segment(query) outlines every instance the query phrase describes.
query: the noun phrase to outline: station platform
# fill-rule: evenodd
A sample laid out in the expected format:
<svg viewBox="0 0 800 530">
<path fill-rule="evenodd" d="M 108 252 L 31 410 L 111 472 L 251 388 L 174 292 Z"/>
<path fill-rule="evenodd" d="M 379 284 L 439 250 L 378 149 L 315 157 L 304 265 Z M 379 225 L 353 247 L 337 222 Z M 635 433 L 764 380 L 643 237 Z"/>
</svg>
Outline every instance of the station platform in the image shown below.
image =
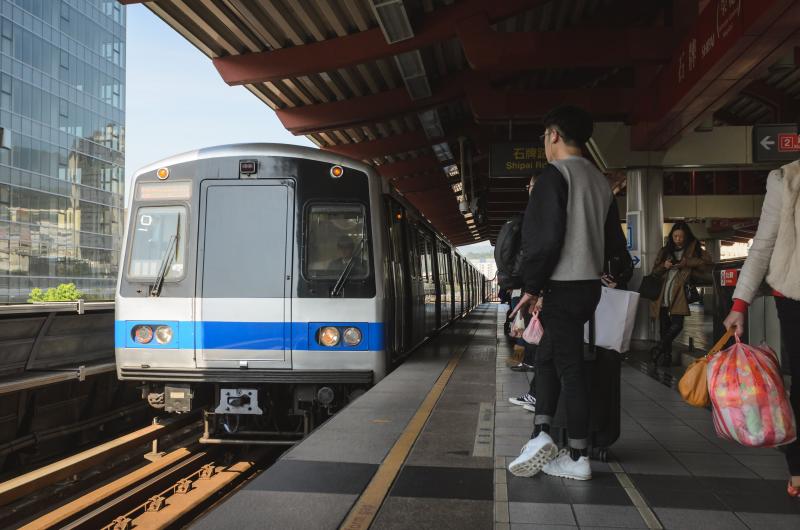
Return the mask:
<svg viewBox="0 0 800 530">
<path fill-rule="evenodd" d="M 777 450 L 744 448 L 716 437 L 709 412 L 684 405 L 676 391 L 627 364 L 622 373 L 622 434 L 607 463 L 593 461 L 594 479 L 584 483 L 540 475 L 521 479 L 508 473 L 507 466 L 530 436 L 533 414 L 507 400 L 528 390 L 530 374 L 509 371 L 506 361 L 512 350 L 501 333 L 505 307 L 486 303 L 430 341 L 385 379 L 294 447 L 272 466 L 195 523 L 195 528 L 234 528 L 333 529 L 338 528 L 415 529 L 484 528 L 528 530 L 574 528 L 763 529 L 800 528 L 800 504 L 787 497 L 785 459 Z"/>
</svg>

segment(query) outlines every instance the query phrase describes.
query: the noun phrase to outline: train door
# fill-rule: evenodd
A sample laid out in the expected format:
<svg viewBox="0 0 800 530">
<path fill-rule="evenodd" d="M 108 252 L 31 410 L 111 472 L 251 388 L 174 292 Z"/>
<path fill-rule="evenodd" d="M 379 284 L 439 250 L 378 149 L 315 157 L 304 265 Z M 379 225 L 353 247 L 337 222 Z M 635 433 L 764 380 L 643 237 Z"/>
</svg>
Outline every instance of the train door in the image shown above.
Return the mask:
<svg viewBox="0 0 800 530">
<path fill-rule="evenodd" d="M 198 278 L 196 288 L 196 360 L 198 365 L 214 367 L 257 368 L 291 368 L 291 284 L 294 201 L 292 189 L 283 181 L 227 181 L 203 181 L 201 189 L 201 213 L 198 252 Z"/>
<path fill-rule="evenodd" d="M 443 273 L 440 260 L 440 246 L 438 240 L 434 238 L 432 241 L 431 252 L 431 261 L 433 271 L 434 293 L 435 301 L 434 326 L 437 330 L 443 325 L 442 311 L 442 306 L 444 294 L 443 289 Z"/>
<path fill-rule="evenodd" d="M 441 326 L 451 321 L 453 317 L 452 306 L 452 291 L 450 265 L 450 252 L 448 247 L 444 243 L 439 242 L 438 262 L 440 267 L 440 283 L 442 295 L 440 306 L 441 308 Z"/>
<path fill-rule="evenodd" d="M 404 239 L 405 217 L 403 209 L 400 205 L 387 198 L 387 210 L 389 217 L 387 221 L 389 229 L 389 280 L 391 284 L 389 291 L 392 298 L 389 335 L 392 339 L 392 362 L 397 361 L 410 348 L 411 316 L 411 292 L 409 268 L 410 263 L 406 262 L 406 253 L 404 249 Z"/>
</svg>

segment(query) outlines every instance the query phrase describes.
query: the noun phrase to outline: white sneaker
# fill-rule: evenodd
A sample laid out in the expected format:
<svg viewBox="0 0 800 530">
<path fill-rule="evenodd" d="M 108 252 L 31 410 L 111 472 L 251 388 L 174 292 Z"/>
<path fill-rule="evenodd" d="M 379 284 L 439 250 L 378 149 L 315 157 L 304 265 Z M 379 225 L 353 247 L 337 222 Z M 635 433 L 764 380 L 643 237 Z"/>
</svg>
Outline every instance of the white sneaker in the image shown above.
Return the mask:
<svg viewBox="0 0 800 530">
<path fill-rule="evenodd" d="M 576 480 L 590 480 L 592 477 L 591 467 L 588 457 L 582 456 L 576 461 L 572 460 L 568 449 L 562 449 L 556 458 L 550 461 L 541 469 L 547 475 Z"/>
<path fill-rule="evenodd" d="M 515 398 L 509 398 L 509 402 L 513 404 L 522 406 L 529 405 L 535 405 L 536 401 L 535 397 L 529 393 L 527 393 Z"/>
<path fill-rule="evenodd" d="M 533 413 L 535 413 L 536 409 L 534 405 L 526 404 L 522 406 L 524 409 Z"/>
<path fill-rule="evenodd" d="M 519 457 L 512 461 L 508 468 L 513 475 L 523 477 L 529 477 L 533 476 L 537 473 L 549 462 L 556 457 L 558 450 L 551 437 L 546 432 L 541 432 L 538 436 L 528 441 L 523 447 Z"/>
</svg>

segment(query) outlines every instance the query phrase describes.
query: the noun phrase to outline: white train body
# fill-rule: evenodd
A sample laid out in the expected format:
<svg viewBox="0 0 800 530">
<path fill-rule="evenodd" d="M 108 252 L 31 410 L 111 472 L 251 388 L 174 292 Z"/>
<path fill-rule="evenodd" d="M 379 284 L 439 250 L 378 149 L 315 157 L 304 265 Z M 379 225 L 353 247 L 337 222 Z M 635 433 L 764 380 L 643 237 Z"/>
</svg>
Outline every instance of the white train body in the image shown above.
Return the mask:
<svg viewBox="0 0 800 530">
<path fill-rule="evenodd" d="M 345 402 L 349 393 L 377 382 L 416 345 L 473 307 L 483 297 L 481 277 L 409 207 L 389 195 L 385 184 L 370 166 L 315 149 L 271 144 L 243 144 L 202 149 L 161 161 L 135 173 L 116 297 L 116 357 L 118 378 L 144 382 L 150 403 L 178 413 L 192 409 L 192 399 L 206 394 L 215 413 L 260 415 L 271 405 L 264 396 L 281 386 L 291 397 L 286 407 L 296 414 L 310 407 Z M 243 391 L 252 397 L 240 400 Z"/>
</svg>

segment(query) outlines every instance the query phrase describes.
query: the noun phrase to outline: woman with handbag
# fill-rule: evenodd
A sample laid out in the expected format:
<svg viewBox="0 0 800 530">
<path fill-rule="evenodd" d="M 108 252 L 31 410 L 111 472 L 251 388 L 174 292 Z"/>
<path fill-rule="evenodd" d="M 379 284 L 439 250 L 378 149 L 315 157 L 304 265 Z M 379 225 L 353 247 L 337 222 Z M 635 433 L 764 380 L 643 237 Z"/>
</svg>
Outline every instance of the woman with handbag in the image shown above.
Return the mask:
<svg viewBox="0 0 800 530">
<path fill-rule="evenodd" d="M 657 299 L 651 302 L 651 318 L 660 320 L 660 344 L 651 350 L 651 355 L 654 362 L 660 362 L 665 366 L 680 365 L 680 357 L 672 354 L 672 343 L 682 331 L 685 317 L 690 314 L 689 304 L 698 301 L 699 293 L 691 283 L 692 275 L 698 275 L 711 265 L 711 257 L 703 248 L 685 222 L 677 222 L 671 229 L 666 245 L 659 251 L 652 272 L 655 277 L 660 278 L 662 283 L 660 294 Z"/>
<path fill-rule="evenodd" d="M 800 251 L 800 161 L 796 161 L 771 172 L 768 177 L 766 194 L 757 232 L 747 258 L 739 276 L 733 296 L 734 300 L 733 307 L 724 322 L 726 329 L 733 329 L 738 336 L 745 326 L 745 315 L 764 279 L 773 290 L 781 332 L 791 375 L 790 399 L 797 424 L 800 425 Z M 787 486 L 789 496 L 800 500 L 800 440 L 786 446 L 786 458 L 791 478 Z"/>
</svg>

